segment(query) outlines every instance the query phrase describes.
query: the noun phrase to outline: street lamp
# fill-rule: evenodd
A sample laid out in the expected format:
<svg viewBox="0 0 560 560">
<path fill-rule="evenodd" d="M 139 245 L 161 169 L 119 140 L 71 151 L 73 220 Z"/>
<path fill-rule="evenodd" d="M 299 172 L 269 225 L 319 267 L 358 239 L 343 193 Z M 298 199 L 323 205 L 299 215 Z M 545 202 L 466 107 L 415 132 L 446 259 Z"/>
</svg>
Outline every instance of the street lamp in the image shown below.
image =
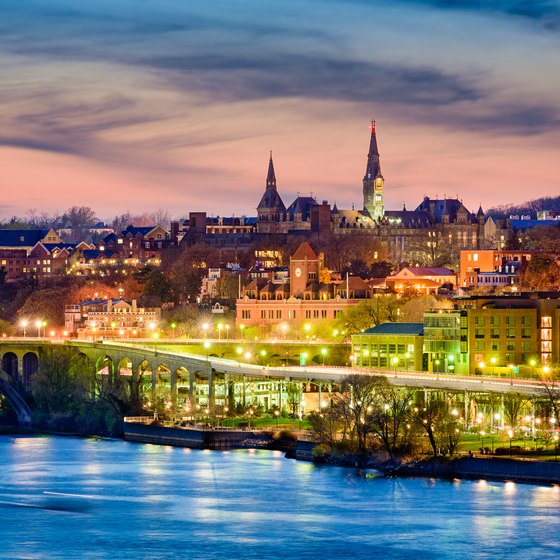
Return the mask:
<svg viewBox="0 0 560 560">
<path fill-rule="evenodd" d="M 478 366 L 482 375 L 483 372 L 484 367 L 485 369 L 486 364 L 482 361 L 478 363 Z"/>
<path fill-rule="evenodd" d="M 265 363 L 265 360 L 267 353 L 264 349 L 260 351 L 260 355 L 262 359 L 262 364 L 264 367 Z"/>
<path fill-rule="evenodd" d="M 509 453 L 511 459 L 512 453 L 512 442 L 513 432 L 511 429 L 507 431 L 509 438 Z"/>
<path fill-rule="evenodd" d="M 239 327 L 241 331 L 241 337 L 243 341 L 244 338 L 244 332 L 245 326 L 244 324 L 240 324 Z"/>
<path fill-rule="evenodd" d="M 278 429 L 278 418 L 280 413 L 279 410 L 276 410 L 275 409 L 274 414 L 276 421 L 276 426 Z"/>
<path fill-rule="evenodd" d="M 288 325 L 286 323 L 282 323 L 280 326 L 280 328 L 282 332 L 284 340 L 286 339 L 286 334 L 288 329 Z"/>
<path fill-rule="evenodd" d="M 207 332 L 209 328 L 209 324 L 206 322 L 202 324 L 203 334 L 204 332 L 204 338 L 208 337 L 207 336 Z"/>
<path fill-rule="evenodd" d="M 26 337 L 26 329 L 28 325 L 28 321 L 26 320 L 22 320 L 20 324 L 23 329 L 23 336 Z"/>
<path fill-rule="evenodd" d="M 221 340 L 221 332 L 223 328 L 223 324 L 222 323 L 218 323 L 217 328 L 218 330 L 219 340 Z"/>
<path fill-rule="evenodd" d="M 439 372 L 440 359 L 439 361 L 439 359 L 436 359 L 434 363 L 436 367 L 436 374 L 440 373 Z"/>
<path fill-rule="evenodd" d="M 42 325 L 42 321 L 38 320 L 35 323 L 35 325 L 37 329 L 37 338 L 41 337 L 40 336 L 40 330 Z"/>
<path fill-rule="evenodd" d="M 322 362 L 323 367 L 325 363 L 325 357 L 327 353 L 327 349 L 326 348 L 322 348 L 321 350 Z"/>
<path fill-rule="evenodd" d="M 206 359 L 208 362 L 209 356 L 209 348 L 211 347 L 211 343 L 207 340 L 206 339 L 203 345 L 204 348 L 206 353 Z"/>
<path fill-rule="evenodd" d="M 397 366 L 399 362 L 399 358 L 397 357 L 393 357 L 392 359 L 392 363 L 394 367 L 394 371 L 396 377 L 397 374 Z"/>
<path fill-rule="evenodd" d="M 174 322 L 170 324 L 172 325 L 171 326 L 173 335 L 173 339 L 175 339 L 175 335 L 176 323 Z"/>
<path fill-rule="evenodd" d="M 229 341 L 229 333 L 230 325 L 228 324 L 225 325 L 226 333 L 226 340 Z"/>
<path fill-rule="evenodd" d="M 410 357 L 410 353 L 408 352 L 406 352 L 404 356 L 405 358 L 405 370 L 408 371 L 408 361 Z"/>
<path fill-rule="evenodd" d="M 455 356 L 454 354 L 450 354 L 447 359 L 448 369 L 451 373 L 453 373 L 455 368 L 454 361 L 455 363 Z"/>
<path fill-rule="evenodd" d="M 497 362 L 497 358 L 494 356 L 492 356 L 490 360 L 490 361 L 492 365 L 492 369 L 491 372 L 493 376 L 495 373 L 495 366 Z"/>
</svg>

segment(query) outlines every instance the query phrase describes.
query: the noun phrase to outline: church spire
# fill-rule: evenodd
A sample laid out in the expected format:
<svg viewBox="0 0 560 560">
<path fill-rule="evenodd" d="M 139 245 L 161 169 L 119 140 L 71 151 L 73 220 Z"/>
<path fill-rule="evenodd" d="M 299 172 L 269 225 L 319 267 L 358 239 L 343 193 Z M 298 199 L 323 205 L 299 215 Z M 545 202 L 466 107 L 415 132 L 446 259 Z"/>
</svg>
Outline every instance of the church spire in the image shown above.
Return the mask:
<svg viewBox="0 0 560 560">
<path fill-rule="evenodd" d="M 381 176 L 380 157 L 377 144 L 376 131 L 376 121 L 373 119 L 370 127 L 371 133 L 369 149 L 367 162 L 365 175 L 363 180 L 374 180 L 376 177 Z"/>
<path fill-rule="evenodd" d="M 378 151 L 376 132 L 376 122 L 372 119 L 370 128 L 371 132 L 369 148 L 367 159 L 366 171 L 363 180 L 363 189 L 364 209 L 370 216 L 375 221 L 379 222 L 384 216 L 384 180 L 381 171 L 379 149 Z"/>
<path fill-rule="evenodd" d="M 266 189 L 269 190 L 273 189 L 274 191 L 276 188 L 276 180 L 273 161 L 272 155 L 272 151 L 270 151 L 270 156 L 267 176 L 266 183 Z"/>
</svg>

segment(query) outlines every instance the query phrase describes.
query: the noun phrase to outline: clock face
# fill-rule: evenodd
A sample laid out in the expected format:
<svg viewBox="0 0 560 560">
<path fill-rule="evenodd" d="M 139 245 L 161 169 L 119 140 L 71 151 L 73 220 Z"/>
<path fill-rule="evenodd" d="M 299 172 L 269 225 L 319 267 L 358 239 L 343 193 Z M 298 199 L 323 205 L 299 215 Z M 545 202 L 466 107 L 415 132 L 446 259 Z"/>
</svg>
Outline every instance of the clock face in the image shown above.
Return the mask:
<svg viewBox="0 0 560 560">
<path fill-rule="evenodd" d="M 300 276 L 301 278 L 302 272 L 301 268 L 297 267 L 294 272 L 295 272 L 295 276 L 299 278 Z"/>
</svg>

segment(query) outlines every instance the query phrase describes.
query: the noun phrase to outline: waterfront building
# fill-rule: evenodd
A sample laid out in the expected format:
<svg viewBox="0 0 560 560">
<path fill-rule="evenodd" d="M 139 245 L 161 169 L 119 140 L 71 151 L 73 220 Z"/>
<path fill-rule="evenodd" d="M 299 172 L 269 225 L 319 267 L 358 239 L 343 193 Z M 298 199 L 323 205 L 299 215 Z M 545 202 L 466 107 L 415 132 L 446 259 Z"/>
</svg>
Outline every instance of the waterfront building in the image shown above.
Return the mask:
<svg viewBox="0 0 560 560">
<path fill-rule="evenodd" d="M 503 375 L 513 375 L 520 372 L 533 373 L 560 361 L 560 293 L 517 293 L 489 296 L 480 295 L 456 298 L 456 310 L 439 310 L 426 313 L 424 317 L 425 333 L 424 345 L 430 371 L 437 371 L 461 373 L 489 373 Z"/>
<path fill-rule="evenodd" d="M 386 322 L 352 336 L 352 358 L 354 366 L 386 370 L 410 371 L 421 371 L 425 369 L 423 354 L 424 324 L 406 322 L 396 323 Z"/>
</svg>

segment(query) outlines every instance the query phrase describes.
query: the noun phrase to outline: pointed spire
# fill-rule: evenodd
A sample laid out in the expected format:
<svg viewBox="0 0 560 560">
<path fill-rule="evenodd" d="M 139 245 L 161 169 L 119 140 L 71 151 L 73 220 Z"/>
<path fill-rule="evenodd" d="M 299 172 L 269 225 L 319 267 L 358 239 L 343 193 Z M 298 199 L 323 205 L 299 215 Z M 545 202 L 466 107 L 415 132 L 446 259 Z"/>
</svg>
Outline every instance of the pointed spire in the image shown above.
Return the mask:
<svg viewBox="0 0 560 560">
<path fill-rule="evenodd" d="M 484 217 L 484 215 L 485 215 L 481 206 L 481 204 L 480 203 L 479 208 L 477 213 L 477 217 Z"/>
<path fill-rule="evenodd" d="M 270 156 L 267 176 L 266 185 L 266 189 L 268 190 L 272 189 L 276 189 L 276 180 L 273 162 L 272 153 L 272 149 L 270 152 Z"/>
<path fill-rule="evenodd" d="M 376 133 L 376 123 L 375 119 L 372 119 L 370 128 L 371 132 L 369 151 L 364 181 L 371 180 L 373 181 L 376 177 L 381 176 L 380 161 L 380 157 L 377 144 Z"/>
</svg>

